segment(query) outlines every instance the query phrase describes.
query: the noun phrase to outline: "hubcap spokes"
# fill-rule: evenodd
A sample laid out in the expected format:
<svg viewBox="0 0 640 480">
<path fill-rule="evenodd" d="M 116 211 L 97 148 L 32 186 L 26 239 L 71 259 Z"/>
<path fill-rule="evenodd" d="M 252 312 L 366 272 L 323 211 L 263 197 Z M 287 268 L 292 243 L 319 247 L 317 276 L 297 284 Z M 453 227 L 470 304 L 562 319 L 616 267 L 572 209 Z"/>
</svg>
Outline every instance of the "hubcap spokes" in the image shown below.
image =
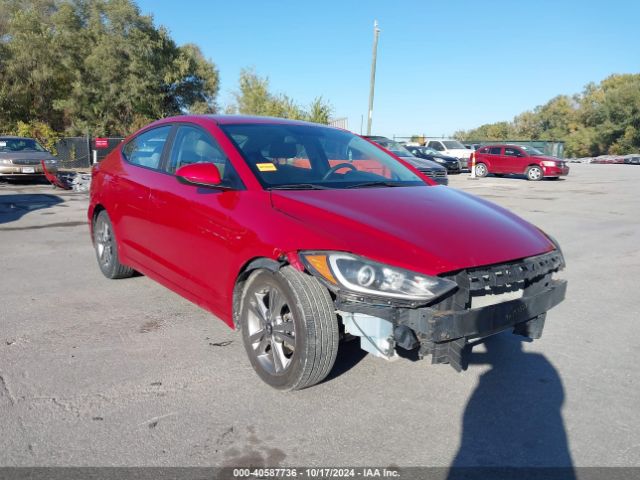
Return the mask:
<svg viewBox="0 0 640 480">
<path fill-rule="evenodd" d="M 249 342 L 258 361 L 265 370 L 272 374 L 282 374 L 290 366 L 295 350 L 295 327 L 290 309 L 282 293 L 274 287 L 270 286 L 256 292 L 249 300 L 249 313 L 248 324 Z"/>
</svg>

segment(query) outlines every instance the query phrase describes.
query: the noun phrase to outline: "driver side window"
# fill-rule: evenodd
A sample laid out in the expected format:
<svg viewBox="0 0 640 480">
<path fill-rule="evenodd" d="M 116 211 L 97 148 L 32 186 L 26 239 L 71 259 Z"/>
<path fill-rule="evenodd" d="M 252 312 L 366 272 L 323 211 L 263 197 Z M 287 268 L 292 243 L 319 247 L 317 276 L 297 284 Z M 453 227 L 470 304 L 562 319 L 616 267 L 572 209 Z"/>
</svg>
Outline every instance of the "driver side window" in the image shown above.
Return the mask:
<svg viewBox="0 0 640 480">
<path fill-rule="evenodd" d="M 208 133 L 201 129 L 196 127 L 183 125 L 179 127 L 176 133 L 167 167 L 168 173 L 173 174 L 182 166 L 198 163 L 212 163 L 218 168 L 223 185 L 235 188 L 242 188 L 242 182 L 224 153 L 216 141 Z"/>
</svg>

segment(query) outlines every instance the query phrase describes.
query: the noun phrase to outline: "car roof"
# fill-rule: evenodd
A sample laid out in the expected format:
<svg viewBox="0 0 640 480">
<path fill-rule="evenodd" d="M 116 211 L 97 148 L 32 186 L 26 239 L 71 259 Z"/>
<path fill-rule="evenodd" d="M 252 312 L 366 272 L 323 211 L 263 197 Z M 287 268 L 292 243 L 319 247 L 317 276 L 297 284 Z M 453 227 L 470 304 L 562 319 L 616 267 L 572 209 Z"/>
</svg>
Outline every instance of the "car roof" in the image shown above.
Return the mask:
<svg viewBox="0 0 640 480">
<path fill-rule="evenodd" d="M 273 124 L 296 125 L 300 125 L 319 126 L 329 128 L 336 128 L 330 126 L 299 120 L 295 120 L 275 117 L 242 115 L 228 115 L 207 114 L 203 115 L 181 115 L 165 118 L 153 123 L 155 124 L 164 123 L 168 123 L 176 121 L 187 122 L 191 120 L 209 120 L 214 122 L 219 125 L 242 124 Z"/>
<path fill-rule="evenodd" d="M 491 144 L 481 145 L 481 148 L 488 147 L 517 147 L 521 148 L 524 146 L 517 144 L 501 143 L 499 144 Z"/>
</svg>

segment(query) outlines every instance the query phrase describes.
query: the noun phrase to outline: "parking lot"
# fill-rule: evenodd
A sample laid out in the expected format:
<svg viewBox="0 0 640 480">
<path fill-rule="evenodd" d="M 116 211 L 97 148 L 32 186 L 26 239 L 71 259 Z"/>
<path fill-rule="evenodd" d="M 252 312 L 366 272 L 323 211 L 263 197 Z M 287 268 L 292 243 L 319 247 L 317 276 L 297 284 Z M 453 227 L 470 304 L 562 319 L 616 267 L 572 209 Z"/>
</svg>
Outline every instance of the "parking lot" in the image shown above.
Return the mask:
<svg viewBox="0 0 640 480">
<path fill-rule="evenodd" d="M 97 267 L 86 224 L 87 194 L 55 190 L 44 184 L 33 185 L 0 183 L 0 330 L 0 465 L 110 465 L 431 466 L 470 465 L 630 466 L 640 464 L 638 389 L 640 379 L 638 339 L 640 268 L 639 167 L 628 165 L 575 165 L 565 180 L 533 182 L 518 178 L 486 178 L 471 182 L 466 174 L 450 177 L 450 187 L 471 192 L 512 210 L 558 238 L 569 266 L 562 275 L 570 281 L 566 301 L 549 313 L 542 339 L 528 344 L 511 335 L 501 335 L 472 350 L 467 371 L 458 374 L 451 367 L 402 359 L 391 363 L 361 353 L 354 342 L 341 347 L 337 363 L 327 382 L 302 391 L 282 394 L 261 382 L 248 363 L 239 335 L 201 309 L 145 277 L 114 281 L 105 279 Z"/>
</svg>

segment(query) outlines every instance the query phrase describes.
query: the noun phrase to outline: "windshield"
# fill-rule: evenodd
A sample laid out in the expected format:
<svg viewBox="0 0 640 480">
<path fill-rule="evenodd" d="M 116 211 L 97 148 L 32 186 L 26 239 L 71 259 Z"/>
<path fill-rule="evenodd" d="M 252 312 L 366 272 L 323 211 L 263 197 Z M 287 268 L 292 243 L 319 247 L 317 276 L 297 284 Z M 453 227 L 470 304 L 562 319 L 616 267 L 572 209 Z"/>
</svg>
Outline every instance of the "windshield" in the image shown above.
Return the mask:
<svg viewBox="0 0 640 480">
<path fill-rule="evenodd" d="M 345 131 L 320 126 L 300 125 L 231 124 L 219 126 L 234 143 L 263 186 L 268 189 L 274 188 L 307 189 L 334 188 L 355 188 L 359 186 L 417 186 L 426 184 L 418 176 L 398 161 L 364 139 Z"/>
<path fill-rule="evenodd" d="M 529 146 L 520 146 L 520 148 L 521 148 L 531 155 L 544 155 L 544 153 L 537 149 L 533 147 Z"/>
<path fill-rule="evenodd" d="M 444 141 L 442 142 L 448 150 L 449 149 L 465 149 L 464 144 L 463 146 L 460 142 L 453 140 L 455 141 Z"/>
<path fill-rule="evenodd" d="M 423 153 L 427 154 L 428 155 L 441 155 L 441 153 L 429 147 L 423 147 L 422 149 Z"/>
<path fill-rule="evenodd" d="M 41 152 L 47 152 L 37 141 L 33 139 L 23 138 L 0 138 L 0 152 L 4 153 L 13 152 L 26 152 L 30 151 Z"/>
</svg>

